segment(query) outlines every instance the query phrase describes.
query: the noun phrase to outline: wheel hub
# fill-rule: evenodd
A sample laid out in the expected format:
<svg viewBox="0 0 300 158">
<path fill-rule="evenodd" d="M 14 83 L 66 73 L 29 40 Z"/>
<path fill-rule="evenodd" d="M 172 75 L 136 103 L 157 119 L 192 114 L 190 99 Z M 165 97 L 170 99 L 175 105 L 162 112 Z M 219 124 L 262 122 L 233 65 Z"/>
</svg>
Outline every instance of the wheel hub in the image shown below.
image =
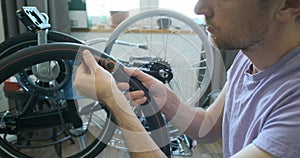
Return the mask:
<svg viewBox="0 0 300 158">
<path fill-rule="evenodd" d="M 168 83 L 172 80 L 173 76 L 172 69 L 171 70 L 171 65 L 166 61 L 162 59 L 156 58 L 156 59 L 152 61 L 148 64 L 143 65 L 143 67 L 141 67 L 142 70 L 147 73 L 164 83 Z"/>
<path fill-rule="evenodd" d="M 34 75 L 39 80 L 43 82 L 50 82 L 54 80 L 58 77 L 60 72 L 60 68 L 57 61 L 53 61 L 51 62 L 47 62 L 43 63 L 33 66 L 32 67 L 32 71 Z"/>
<path fill-rule="evenodd" d="M 37 96 L 44 98 L 62 98 L 63 96 L 62 88 L 70 81 L 71 75 L 71 67 L 68 61 L 62 61 L 50 61 L 38 64 L 26 69 L 25 69 L 16 75 L 16 77 L 19 82 L 19 83 L 23 89 Z"/>
</svg>

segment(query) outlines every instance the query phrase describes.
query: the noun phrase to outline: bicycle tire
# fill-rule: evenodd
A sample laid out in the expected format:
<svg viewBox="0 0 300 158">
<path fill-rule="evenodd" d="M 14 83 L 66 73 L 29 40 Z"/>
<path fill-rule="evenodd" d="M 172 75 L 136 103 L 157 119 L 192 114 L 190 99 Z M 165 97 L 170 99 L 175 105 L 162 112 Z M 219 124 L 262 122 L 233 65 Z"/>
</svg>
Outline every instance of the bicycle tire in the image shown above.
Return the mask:
<svg viewBox="0 0 300 158">
<path fill-rule="evenodd" d="M 38 42 L 37 39 L 37 34 L 35 33 L 30 32 L 26 32 L 13 37 L 9 38 L 0 44 L 0 60 L 13 54 L 20 50 L 33 46 L 36 46 Z M 59 42 L 70 42 L 75 43 L 82 44 L 82 41 L 74 37 L 64 33 L 56 31 L 50 30 L 49 30 L 47 34 L 48 43 Z M 96 153 L 100 153 L 106 146 L 106 143 L 101 143 L 99 148 L 97 149 Z M 103 128 L 107 128 L 111 129 L 114 127 L 107 127 L 108 124 L 109 126 L 109 122 L 105 122 Z M 109 112 L 107 118 L 111 118 L 110 114 Z M 111 136 L 104 136 L 107 137 L 113 137 Z M 93 154 L 91 155 L 95 155 L 97 154 Z"/>
<path fill-rule="evenodd" d="M 24 69 L 33 65 L 47 61 L 54 60 L 74 60 L 79 52 L 85 49 L 89 50 L 95 54 L 101 54 L 101 52 L 90 47 L 79 44 L 71 43 L 49 43 L 51 44 L 30 47 L 17 52 L 10 55 L 2 59 L 0 65 L 0 73 L 5 75 L 0 75 L 0 83 L 3 83 L 6 79 Z M 102 151 L 105 146 L 101 145 L 106 143 L 110 139 L 113 134 L 115 129 L 114 124 L 110 121 L 108 121 L 111 128 L 108 128 L 109 131 L 106 131 L 107 134 L 111 134 L 111 136 L 106 135 L 106 136 L 102 135 L 101 139 L 97 139 L 92 143 L 96 143 L 90 148 L 86 148 L 85 151 L 72 156 L 70 157 L 94 157 L 98 155 L 98 153 Z M 6 143 L 4 140 L 0 139 L 0 149 L 8 155 L 14 157 L 27 157 L 22 153 L 20 153 Z M 159 125 L 156 126 L 164 125 L 164 123 L 160 122 L 152 122 Z M 160 113 L 156 113 L 155 116 L 160 115 Z"/>
<path fill-rule="evenodd" d="M 1 43 L 0 44 L 0 59 L 1 59 L 17 51 L 30 46 L 34 46 L 37 45 L 37 34 L 35 33 L 30 32 L 26 32 L 7 39 Z M 48 43 L 57 42 L 69 42 L 83 44 L 81 43 L 83 42 L 78 39 L 67 34 L 61 32 L 50 30 L 48 32 Z"/>
<path fill-rule="evenodd" d="M 4 42 L 0 43 L 0 59 L 4 58 L 14 53 L 19 50 L 32 46 L 38 45 L 38 41 L 37 39 L 38 34 L 36 33 L 30 32 L 26 32 L 7 39 Z M 70 42 L 74 43 L 83 44 L 82 41 L 74 37 L 64 33 L 58 31 L 50 30 L 49 30 L 47 34 L 47 43 L 60 42 Z M 70 78 L 65 78 L 64 82 L 65 81 L 63 85 L 67 85 L 66 84 L 70 85 L 70 83 L 67 83 Z M 48 91 L 54 91 L 57 89 L 48 89 Z M 68 94 L 66 95 L 70 95 L 72 94 Z M 68 97 L 71 98 L 71 96 Z"/>
</svg>

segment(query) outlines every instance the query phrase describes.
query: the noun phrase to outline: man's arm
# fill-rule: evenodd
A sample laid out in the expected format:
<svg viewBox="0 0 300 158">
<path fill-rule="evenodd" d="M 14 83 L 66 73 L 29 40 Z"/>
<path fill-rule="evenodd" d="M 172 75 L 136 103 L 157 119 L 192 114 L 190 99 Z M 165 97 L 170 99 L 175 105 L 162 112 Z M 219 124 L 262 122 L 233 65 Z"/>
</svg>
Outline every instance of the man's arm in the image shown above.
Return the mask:
<svg viewBox="0 0 300 158">
<path fill-rule="evenodd" d="M 226 83 L 223 89 L 215 101 L 208 109 L 189 107 L 188 105 L 184 105 L 175 95 L 173 92 L 169 92 L 166 101 L 165 106 L 163 106 L 161 110 L 167 118 L 169 120 L 178 128 L 183 131 L 193 139 L 198 139 L 202 142 L 212 142 L 217 140 L 221 138 L 222 132 L 222 125 L 223 109 L 226 95 L 227 85 Z"/>
<path fill-rule="evenodd" d="M 125 69 L 128 74 L 137 78 L 141 81 L 146 88 L 148 88 L 151 94 L 156 101 L 161 111 L 166 117 L 169 120 L 180 130 L 188 135 L 194 139 L 200 139 L 201 142 L 212 142 L 217 140 L 221 138 L 222 128 L 223 107 L 225 100 L 227 88 L 227 84 L 226 83 L 222 91 L 214 103 L 206 110 L 202 108 L 197 108 L 186 105 L 180 100 L 172 90 L 168 88 L 159 81 L 148 75 L 144 73 L 139 70 L 135 70 Z M 133 100 L 137 104 L 143 104 L 146 100 L 143 92 L 139 91 L 134 91 L 127 95 L 127 97 Z"/>
<path fill-rule="evenodd" d="M 83 63 L 78 67 L 76 71 L 76 75 L 74 81 L 74 87 L 77 88 L 80 95 L 97 100 L 105 104 L 110 111 L 113 115 L 118 126 L 121 130 L 126 144 L 130 153 L 131 157 L 152 158 L 156 158 L 167 157 L 160 149 L 152 139 L 140 122 L 137 117 L 132 110 L 130 105 L 128 101 L 123 94 L 119 89 L 116 84 L 114 79 L 111 74 L 98 65 L 98 64 L 94 57 L 89 51 L 85 50 L 83 53 Z"/>
<path fill-rule="evenodd" d="M 138 157 L 145 158 L 145 157 L 150 158 L 157 158 L 166 157 L 165 155 L 156 144 L 149 135 L 136 116 L 130 106 L 127 100 L 123 94 L 121 93 L 117 87 L 115 87 L 113 91 L 113 93 L 112 97 L 109 97 L 102 100 L 103 103 L 110 106 L 108 106 L 109 109 L 115 117 L 116 122 L 118 126 L 121 130 L 126 144 L 129 150 L 130 154 L 131 157 L 138 158 Z"/>
<path fill-rule="evenodd" d="M 248 146 L 237 153 L 233 156 L 231 157 L 234 158 L 247 158 L 251 157 L 260 158 L 273 158 L 273 156 L 268 153 L 257 147 L 253 144 L 249 144 Z"/>
</svg>

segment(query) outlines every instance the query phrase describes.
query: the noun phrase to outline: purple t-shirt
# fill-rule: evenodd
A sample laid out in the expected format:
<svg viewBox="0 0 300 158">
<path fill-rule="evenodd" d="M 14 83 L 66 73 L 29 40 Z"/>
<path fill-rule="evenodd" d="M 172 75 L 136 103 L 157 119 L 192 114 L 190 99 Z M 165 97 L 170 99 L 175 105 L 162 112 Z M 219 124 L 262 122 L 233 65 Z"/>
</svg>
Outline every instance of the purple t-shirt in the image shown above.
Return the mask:
<svg viewBox="0 0 300 158">
<path fill-rule="evenodd" d="M 281 157 L 292 158 L 299 157 L 300 152 L 300 46 L 285 56 L 270 67 L 254 75 L 249 74 L 248 71 L 252 64 L 248 58 L 240 52 L 237 56 L 227 76 L 228 88 L 224 110 L 223 125 L 223 150 L 225 158 L 230 157 L 248 145 L 252 143 L 259 148 L 267 152 L 276 157 Z"/>
</svg>

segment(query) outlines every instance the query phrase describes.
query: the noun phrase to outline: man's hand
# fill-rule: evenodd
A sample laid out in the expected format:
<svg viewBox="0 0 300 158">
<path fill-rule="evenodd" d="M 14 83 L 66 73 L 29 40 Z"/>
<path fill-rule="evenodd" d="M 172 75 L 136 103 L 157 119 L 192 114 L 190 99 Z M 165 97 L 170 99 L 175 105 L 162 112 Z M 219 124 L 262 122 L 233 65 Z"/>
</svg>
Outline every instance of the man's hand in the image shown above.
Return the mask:
<svg viewBox="0 0 300 158">
<path fill-rule="evenodd" d="M 74 87 L 78 89 L 80 95 L 96 100 L 102 101 L 104 99 L 108 97 L 112 97 L 112 92 L 111 92 L 116 86 L 115 81 L 111 74 L 103 68 L 98 64 L 95 58 L 88 50 L 84 50 L 82 53 L 83 57 L 83 61 L 76 71 L 76 75 L 74 81 Z"/>
<path fill-rule="evenodd" d="M 113 93 L 112 91 L 118 88 L 121 90 L 126 91 L 130 88 L 128 83 L 120 82 L 116 84 L 114 79 L 112 75 L 102 67 L 98 64 L 94 56 L 87 50 L 84 50 L 82 56 L 83 54 L 83 60 L 82 64 L 78 67 L 74 81 L 74 87 L 78 89 L 80 95 L 96 100 L 103 101 L 107 98 L 112 98 Z M 149 75 L 137 69 L 132 69 L 124 67 L 124 71 L 130 76 L 135 77 L 140 80 L 145 87 L 149 90 L 150 94 L 156 102 L 160 109 L 165 105 L 167 94 L 170 90 L 160 81 Z M 147 98 L 142 90 L 133 91 L 125 93 L 125 96 L 130 100 L 132 105 L 140 105 L 146 102 Z"/>
<path fill-rule="evenodd" d="M 115 117 L 115 120 L 118 126 L 121 131 L 130 153 L 132 157 L 166 157 L 164 154 L 148 134 L 133 111 L 130 105 L 127 101 L 125 97 L 121 92 L 120 89 L 129 89 L 128 83 L 118 83 L 118 87 L 112 75 L 107 71 L 100 66 L 98 64 L 93 55 L 89 51 L 85 50 L 83 53 L 83 63 L 78 67 L 75 78 L 74 83 L 74 87 L 79 90 L 79 94 L 99 101 L 104 103 Z M 136 92 L 132 92 L 135 97 Z"/>
<path fill-rule="evenodd" d="M 162 82 L 147 74 L 138 69 L 134 69 L 124 68 L 124 71 L 130 76 L 135 77 L 142 82 L 143 85 L 149 90 L 150 94 L 156 102 L 160 109 L 161 108 L 164 106 L 166 100 L 168 89 Z M 128 99 L 132 100 L 131 104 L 136 105 L 140 105 L 146 102 L 147 99 L 143 91 L 142 90 L 139 90 L 135 91 L 129 92 L 125 94 Z M 119 88 L 121 87 L 120 85 Z"/>
</svg>

